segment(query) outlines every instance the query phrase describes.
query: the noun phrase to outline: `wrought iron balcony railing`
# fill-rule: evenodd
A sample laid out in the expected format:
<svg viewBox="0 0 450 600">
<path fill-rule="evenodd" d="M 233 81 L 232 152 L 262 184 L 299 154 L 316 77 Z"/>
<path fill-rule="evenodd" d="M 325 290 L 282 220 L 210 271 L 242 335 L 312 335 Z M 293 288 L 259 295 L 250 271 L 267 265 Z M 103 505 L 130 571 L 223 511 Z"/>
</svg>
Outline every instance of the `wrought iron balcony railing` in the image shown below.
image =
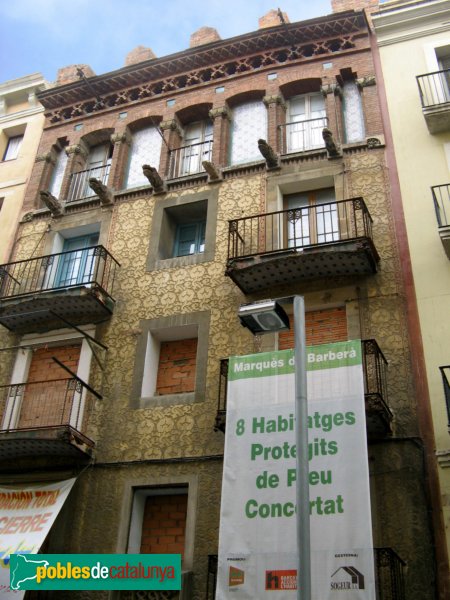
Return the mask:
<svg viewBox="0 0 450 600">
<path fill-rule="evenodd" d="M 450 428 L 450 365 L 446 365 L 448 366 L 443 366 L 439 367 L 441 373 L 443 384 L 447 411 L 448 421 L 448 425 Z"/>
<path fill-rule="evenodd" d="M 376 596 L 377 600 L 405 600 L 405 596 L 404 569 L 406 564 L 392 548 L 374 548 L 375 578 Z M 206 594 L 206 600 L 214 600 L 216 595 L 216 591 L 218 567 L 218 555 L 208 555 L 208 564 Z"/>
<path fill-rule="evenodd" d="M 228 260 L 284 251 L 298 251 L 306 247 L 322 245 L 365 238 L 372 240 L 372 219 L 362 197 L 345 200 L 296 208 L 237 219 L 229 221 Z"/>
<path fill-rule="evenodd" d="M 311 150 L 325 147 L 325 143 L 322 136 L 322 130 L 328 126 L 328 117 L 318 118 L 288 123 L 278 126 L 281 154 L 286 154 Z"/>
<path fill-rule="evenodd" d="M 95 192 L 89 187 L 89 178 L 96 178 L 106 185 L 108 180 L 110 169 L 110 161 L 107 164 L 71 174 L 69 190 L 67 201 L 68 203 L 90 197 L 95 196 Z"/>
<path fill-rule="evenodd" d="M 0 387 L 0 400 L 3 418 L 1 424 L 0 433 L 6 431 L 66 426 L 70 426 L 79 431 L 83 431 L 83 420 L 85 412 L 82 407 L 81 399 L 83 390 L 83 383 L 77 378 L 65 378 L 56 380 L 14 384 Z"/>
<path fill-rule="evenodd" d="M 200 173 L 204 171 L 202 161 L 211 161 L 212 157 L 213 140 L 203 142 L 189 145 L 170 150 L 169 157 L 169 179 Z"/>
<path fill-rule="evenodd" d="M 0 265 L 0 301 L 17 297 L 80 286 L 100 288 L 106 295 L 112 298 L 113 288 L 117 269 L 120 265 L 102 245 L 44 256 Z"/>
<path fill-rule="evenodd" d="M 388 404 L 387 377 L 387 370 L 388 364 L 376 341 L 371 339 L 362 341 L 363 370 L 367 428 L 369 437 L 373 437 L 390 432 L 390 423 L 393 416 Z M 221 359 L 220 364 L 217 413 L 214 430 L 225 431 L 227 403 L 228 359 Z"/>
<path fill-rule="evenodd" d="M 434 205 L 439 228 L 446 227 L 450 226 L 450 184 L 443 184 L 445 185 L 434 186 L 431 188 L 432 190 Z"/>
<path fill-rule="evenodd" d="M 422 106 L 425 109 L 445 104 L 450 102 L 450 69 L 445 69 L 443 70 L 417 76 L 417 80 L 419 88 Z"/>
</svg>

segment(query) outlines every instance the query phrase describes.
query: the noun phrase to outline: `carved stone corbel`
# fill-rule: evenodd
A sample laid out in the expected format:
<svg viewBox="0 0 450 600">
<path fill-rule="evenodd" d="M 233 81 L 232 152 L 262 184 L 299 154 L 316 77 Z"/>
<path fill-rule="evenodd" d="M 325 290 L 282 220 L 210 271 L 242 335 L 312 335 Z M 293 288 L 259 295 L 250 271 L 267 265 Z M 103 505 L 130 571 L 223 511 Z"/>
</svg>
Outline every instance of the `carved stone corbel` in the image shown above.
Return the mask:
<svg viewBox="0 0 450 600">
<path fill-rule="evenodd" d="M 156 168 L 152 167 L 149 165 L 143 165 L 142 167 L 144 176 L 148 179 L 155 193 L 160 193 L 164 192 L 164 182 L 158 172 Z"/>
<path fill-rule="evenodd" d="M 211 120 L 214 120 L 219 117 L 229 119 L 227 120 L 231 121 L 231 113 L 228 107 L 226 106 L 221 106 L 223 107 L 219 107 L 211 109 L 208 114 Z"/>
<path fill-rule="evenodd" d="M 264 103 L 266 107 L 268 107 L 273 104 L 278 105 L 285 109 L 286 108 L 286 104 L 283 97 L 280 95 L 269 95 L 263 97 L 263 103 Z"/>
<path fill-rule="evenodd" d="M 55 163 L 56 159 L 56 157 L 54 157 L 54 153 L 51 152 L 53 151 L 50 151 L 44 154 L 37 155 L 35 159 L 35 162 L 40 162 Z"/>
<path fill-rule="evenodd" d="M 76 155 L 80 155 L 85 159 L 88 157 L 89 153 L 89 149 L 85 143 L 81 140 L 78 144 L 70 145 L 66 147 L 65 146 L 65 151 L 67 155 L 67 156 Z"/>
<path fill-rule="evenodd" d="M 169 130 L 177 132 L 180 137 L 181 137 L 183 136 L 183 132 L 181 127 L 179 123 L 174 119 L 169 119 L 171 120 L 162 121 L 159 125 L 159 127 L 162 131 Z"/>
<path fill-rule="evenodd" d="M 322 131 L 322 136 L 324 140 L 326 147 L 328 158 L 336 158 L 341 156 L 340 150 L 338 146 L 334 140 L 333 135 L 331 130 L 325 127 Z"/>
<path fill-rule="evenodd" d="M 260 152 L 264 158 L 266 162 L 267 168 L 271 169 L 275 168 L 279 166 L 279 162 L 278 157 L 271 146 L 267 142 L 267 141 L 263 139 L 258 139 L 258 148 Z"/>
<path fill-rule="evenodd" d="M 357 85 L 360 89 L 367 87 L 376 85 L 376 79 L 374 75 L 372 76 L 368 76 L 361 78 L 359 78 L 355 80 Z"/>
<path fill-rule="evenodd" d="M 115 133 L 111 134 L 110 139 L 110 140 L 113 145 L 121 143 L 125 143 L 129 145 L 131 145 L 132 141 L 132 137 L 127 127 L 125 131 L 119 133 Z"/>
<path fill-rule="evenodd" d="M 89 183 L 89 187 L 93 190 L 100 200 L 101 204 L 104 206 L 109 206 L 113 205 L 114 201 L 114 196 L 111 190 L 98 179 L 93 177 L 90 177 L 88 183 Z"/>
<path fill-rule="evenodd" d="M 209 177 L 209 181 L 212 182 L 216 182 L 220 180 L 221 178 L 221 174 L 219 169 L 215 166 L 213 162 L 204 160 L 206 161 L 202 161 L 202 165 Z"/>
<path fill-rule="evenodd" d="M 51 213 L 52 217 L 61 217 L 63 214 L 63 209 L 61 204 L 58 199 L 54 196 L 48 191 L 40 190 L 39 195 L 41 200 L 45 205 Z"/>
</svg>

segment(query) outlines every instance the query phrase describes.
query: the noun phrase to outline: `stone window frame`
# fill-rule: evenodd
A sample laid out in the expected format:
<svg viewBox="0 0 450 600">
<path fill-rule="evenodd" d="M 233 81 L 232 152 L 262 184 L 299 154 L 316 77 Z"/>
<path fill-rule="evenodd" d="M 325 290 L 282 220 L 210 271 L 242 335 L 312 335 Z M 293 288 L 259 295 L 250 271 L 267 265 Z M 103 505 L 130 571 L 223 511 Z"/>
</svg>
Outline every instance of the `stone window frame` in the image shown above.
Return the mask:
<svg viewBox="0 0 450 600">
<path fill-rule="evenodd" d="M 188 404 L 205 401 L 207 364 L 209 341 L 210 311 L 200 311 L 198 312 L 188 313 L 150 319 L 140 320 L 140 327 L 141 332 L 137 342 L 135 363 L 131 389 L 131 408 L 140 409 Z M 157 370 L 156 364 L 159 351 L 158 344 L 163 341 L 188 339 L 196 336 L 198 340 L 196 362 L 195 391 L 162 395 L 146 394 L 146 390 L 156 388 Z"/>
<path fill-rule="evenodd" d="M 217 217 L 218 209 L 218 190 L 209 189 L 204 191 L 181 196 L 173 196 L 162 199 L 157 199 L 155 203 L 150 238 L 150 242 L 146 266 L 147 271 L 186 266 L 213 261 L 215 254 Z M 205 244 L 204 252 L 185 256 L 165 257 L 163 250 L 163 240 L 166 240 L 166 251 L 168 246 L 167 239 L 173 247 L 175 240 L 175 227 L 170 216 L 170 209 L 182 212 L 183 207 L 189 208 L 189 204 L 206 201 L 206 221 Z"/>
</svg>

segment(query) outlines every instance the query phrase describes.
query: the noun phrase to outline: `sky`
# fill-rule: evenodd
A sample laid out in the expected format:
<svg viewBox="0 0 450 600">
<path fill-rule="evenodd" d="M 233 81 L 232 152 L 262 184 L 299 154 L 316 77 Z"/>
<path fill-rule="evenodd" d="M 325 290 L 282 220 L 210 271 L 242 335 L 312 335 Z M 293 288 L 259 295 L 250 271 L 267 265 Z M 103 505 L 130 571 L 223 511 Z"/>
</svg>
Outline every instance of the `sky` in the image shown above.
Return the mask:
<svg viewBox="0 0 450 600">
<path fill-rule="evenodd" d="M 292 22 L 305 20 L 332 13 L 330 0 L 74 0 L 0 0 L 0 83 L 39 72 L 50 82 L 56 81 L 58 68 L 74 64 L 89 64 L 97 75 L 124 67 L 126 54 L 139 45 L 150 47 L 159 58 L 188 48 L 190 35 L 202 26 L 215 27 L 222 39 L 239 35 L 258 29 L 258 19 L 272 9 L 282 8 Z"/>
</svg>

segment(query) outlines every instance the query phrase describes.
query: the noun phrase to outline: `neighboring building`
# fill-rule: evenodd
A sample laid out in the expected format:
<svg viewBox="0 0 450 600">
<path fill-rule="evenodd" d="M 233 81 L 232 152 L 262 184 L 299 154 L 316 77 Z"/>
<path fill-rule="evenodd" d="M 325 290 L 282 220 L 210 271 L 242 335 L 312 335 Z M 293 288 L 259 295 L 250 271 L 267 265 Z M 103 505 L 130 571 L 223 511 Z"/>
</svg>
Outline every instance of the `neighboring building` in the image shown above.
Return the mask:
<svg viewBox="0 0 450 600">
<path fill-rule="evenodd" d="M 436 444 L 435 448 L 439 467 L 440 497 L 445 517 L 447 548 L 450 553 L 450 441 L 449 434 L 450 410 L 450 202 L 450 2 L 446 0 L 420 1 L 391 1 L 380 5 L 380 12 L 372 17 L 379 48 L 397 168 L 411 258 L 426 365 L 427 394 L 421 399 L 426 404 L 430 398 Z"/>
<path fill-rule="evenodd" d="M 237 321 L 238 305 L 255 300 L 305 295 L 308 344 L 363 338 L 365 389 L 378 598 L 433 599 L 438 591 L 433 529 L 430 523 L 424 446 L 421 437 L 414 340 L 409 333 L 409 294 L 402 277 L 403 250 L 396 240 L 399 225 L 392 209 L 385 142 L 368 24 L 364 10 L 343 10 L 327 16 L 293 24 L 273 10 L 260 20 L 259 30 L 223 41 L 212 28 L 202 28 L 191 37 L 191 49 L 160 59 L 141 46 L 128 55 L 125 68 L 97 77 L 86 66 L 61 69 L 56 86 L 39 94 L 47 119 L 24 205 L 27 216 L 21 221 L 12 259 L 1 266 L 0 341 L 6 359 L 1 364 L 0 484 L 61 480 L 77 474 L 78 480 L 45 543 L 45 551 L 71 553 L 182 552 L 184 574 L 183 598 L 214 598 L 214 557 L 217 552 L 226 403 L 224 359 L 231 355 L 293 346 L 286 333 L 254 339 Z M 123 592 L 114 598 L 158 598 L 157 594 Z M 70 598 L 108 598 L 108 593 L 73 593 Z"/>
<path fill-rule="evenodd" d="M 0 259 L 2 263 L 8 261 L 21 212 L 26 189 L 33 166 L 44 123 L 44 109 L 37 99 L 36 93 L 47 88 L 48 84 L 40 73 L 36 73 L 0 84 L 0 232 Z"/>
</svg>

